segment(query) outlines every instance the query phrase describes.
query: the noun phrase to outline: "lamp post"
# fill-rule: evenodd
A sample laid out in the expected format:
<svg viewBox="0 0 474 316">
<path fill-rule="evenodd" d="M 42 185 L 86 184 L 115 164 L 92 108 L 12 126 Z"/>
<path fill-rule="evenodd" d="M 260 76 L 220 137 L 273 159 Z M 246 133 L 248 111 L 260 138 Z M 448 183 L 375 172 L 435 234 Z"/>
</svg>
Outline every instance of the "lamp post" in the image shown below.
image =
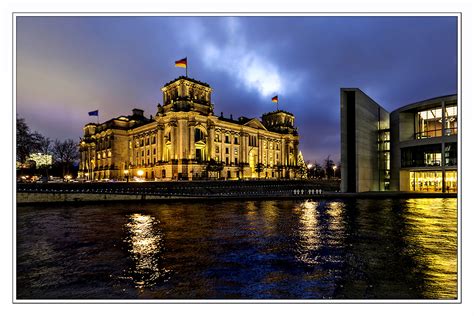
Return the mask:
<svg viewBox="0 0 474 316">
<path fill-rule="evenodd" d="M 334 172 L 333 175 L 335 178 L 336 174 L 337 166 L 336 165 L 332 165 L 334 166 L 332 167 Z"/>
<path fill-rule="evenodd" d="M 124 170 L 124 174 L 126 178 L 126 182 L 129 182 L 129 170 Z"/>
<path fill-rule="evenodd" d="M 137 171 L 137 175 L 139 176 L 140 180 L 142 180 L 142 176 L 144 175 L 144 171 L 140 169 L 140 170 Z"/>
<path fill-rule="evenodd" d="M 312 172 L 313 164 L 309 164 L 307 165 L 308 173 L 308 178 L 312 178 Z"/>
</svg>

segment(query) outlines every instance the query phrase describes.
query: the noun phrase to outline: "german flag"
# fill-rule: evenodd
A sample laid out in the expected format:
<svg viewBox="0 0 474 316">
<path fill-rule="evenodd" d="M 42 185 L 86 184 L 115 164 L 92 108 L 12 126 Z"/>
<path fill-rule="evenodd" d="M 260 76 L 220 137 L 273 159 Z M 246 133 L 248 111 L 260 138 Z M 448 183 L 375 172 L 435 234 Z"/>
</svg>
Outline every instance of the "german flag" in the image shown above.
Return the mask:
<svg viewBox="0 0 474 316">
<path fill-rule="evenodd" d="M 175 65 L 176 67 L 187 68 L 187 57 L 182 59 L 181 59 L 177 61 L 175 61 Z"/>
<path fill-rule="evenodd" d="M 277 95 L 272 98 L 272 102 L 277 103 L 278 103 L 278 95 Z"/>
</svg>

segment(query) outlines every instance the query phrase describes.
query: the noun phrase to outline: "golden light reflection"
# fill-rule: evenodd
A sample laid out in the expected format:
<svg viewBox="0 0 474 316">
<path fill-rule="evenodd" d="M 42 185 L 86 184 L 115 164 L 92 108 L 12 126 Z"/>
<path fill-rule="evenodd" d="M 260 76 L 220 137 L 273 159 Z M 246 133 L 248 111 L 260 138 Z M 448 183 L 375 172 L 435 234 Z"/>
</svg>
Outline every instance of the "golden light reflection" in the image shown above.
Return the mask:
<svg viewBox="0 0 474 316">
<path fill-rule="evenodd" d="M 160 279 L 166 281 L 167 275 L 169 271 L 161 267 L 161 254 L 163 250 L 163 239 L 162 234 L 158 226 L 159 222 L 153 216 L 136 213 L 129 216 L 129 220 L 125 227 L 127 231 L 128 235 L 124 241 L 130 245 L 129 253 L 133 263 L 133 267 L 128 270 L 128 278 L 131 278 L 137 288 L 149 287 L 153 285 Z"/>
<path fill-rule="evenodd" d="M 255 201 L 247 201 L 245 204 L 245 212 L 244 214 L 246 219 L 252 230 L 256 229 L 257 214 L 258 208 Z"/>
<path fill-rule="evenodd" d="M 330 217 L 329 224 L 329 229 L 332 231 L 339 231 L 344 229 L 345 228 L 343 218 L 343 214 L 344 204 L 341 202 L 330 202 L 328 206 L 328 210 L 327 212 Z"/>
<path fill-rule="evenodd" d="M 433 298 L 452 299 L 457 298 L 457 199 L 411 199 L 407 201 L 406 226 L 407 224 L 405 239 L 408 245 L 407 251 L 414 260 L 417 266 L 425 275 L 425 282 L 422 289 L 424 297 L 429 298 Z"/>
<path fill-rule="evenodd" d="M 333 202 L 328 203 L 328 208 L 327 213 L 329 217 L 328 222 L 328 230 L 331 232 L 328 239 L 327 243 L 332 246 L 343 246 L 343 240 L 342 236 L 346 233 L 346 223 L 343 216 L 344 204 L 341 202 L 337 202 L 333 201 Z"/>
<path fill-rule="evenodd" d="M 298 244 L 298 249 L 296 259 L 307 264 L 314 264 L 318 263 L 318 258 L 314 254 L 317 249 L 321 247 L 320 228 L 318 225 L 318 218 L 317 207 L 318 203 L 313 201 L 306 201 L 298 205 L 296 211 L 300 213 L 299 220 L 300 220 L 299 233 L 300 241 Z"/>
<path fill-rule="evenodd" d="M 262 211 L 263 211 L 263 224 L 265 229 L 268 233 L 272 233 L 276 232 L 277 226 L 276 224 L 278 220 L 278 215 L 279 209 L 276 205 L 276 201 L 262 201 L 260 206 Z"/>
</svg>

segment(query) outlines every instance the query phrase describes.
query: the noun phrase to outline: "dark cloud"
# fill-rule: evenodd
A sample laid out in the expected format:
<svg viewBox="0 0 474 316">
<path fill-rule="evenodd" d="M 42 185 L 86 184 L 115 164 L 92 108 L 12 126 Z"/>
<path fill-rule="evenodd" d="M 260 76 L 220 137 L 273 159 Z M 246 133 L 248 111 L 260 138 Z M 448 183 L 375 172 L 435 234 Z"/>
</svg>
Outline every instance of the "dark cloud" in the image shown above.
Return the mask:
<svg viewBox="0 0 474 316">
<path fill-rule="evenodd" d="M 275 93 L 280 95 L 280 107 L 294 113 L 301 137 L 301 148 L 306 159 L 321 160 L 330 155 L 334 160 L 339 160 L 339 88 L 344 87 L 359 87 L 389 111 L 409 103 L 457 91 L 457 24 L 456 17 L 433 17 L 19 17 L 17 21 L 17 112 L 24 117 L 32 128 L 52 138 L 80 138 L 83 125 L 91 120 L 86 113 L 99 108 L 101 120 L 129 113 L 133 107 L 142 107 L 148 116 L 155 113 L 157 103 L 162 101 L 160 87 L 185 72 L 173 66 L 175 60 L 187 56 L 189 60 L 189 76 L 207 82 L 214 88 L 215 115 L 256 117 L 275 108 L 270 99 Z"/>
</svg>

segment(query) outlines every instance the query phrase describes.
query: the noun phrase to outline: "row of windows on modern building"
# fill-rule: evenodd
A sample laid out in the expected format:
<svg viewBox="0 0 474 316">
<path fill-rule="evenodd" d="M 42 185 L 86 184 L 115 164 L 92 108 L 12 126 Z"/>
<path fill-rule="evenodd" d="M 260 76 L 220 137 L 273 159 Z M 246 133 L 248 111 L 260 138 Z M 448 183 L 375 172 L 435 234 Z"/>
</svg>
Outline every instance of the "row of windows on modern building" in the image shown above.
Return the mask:
<svg viewBox="0 0 474 316">
<path fill-rule="evenodd" d="M 456 102 L 446 102 L 444 114 L 441 106 L 417 112 L 415 119 L 415 139 L 419 139 L 435 137 L 448 136 L 457 134 L 457 106 Z M 445 122 L 443 127 L 443 121 Z"/>
</svg>

